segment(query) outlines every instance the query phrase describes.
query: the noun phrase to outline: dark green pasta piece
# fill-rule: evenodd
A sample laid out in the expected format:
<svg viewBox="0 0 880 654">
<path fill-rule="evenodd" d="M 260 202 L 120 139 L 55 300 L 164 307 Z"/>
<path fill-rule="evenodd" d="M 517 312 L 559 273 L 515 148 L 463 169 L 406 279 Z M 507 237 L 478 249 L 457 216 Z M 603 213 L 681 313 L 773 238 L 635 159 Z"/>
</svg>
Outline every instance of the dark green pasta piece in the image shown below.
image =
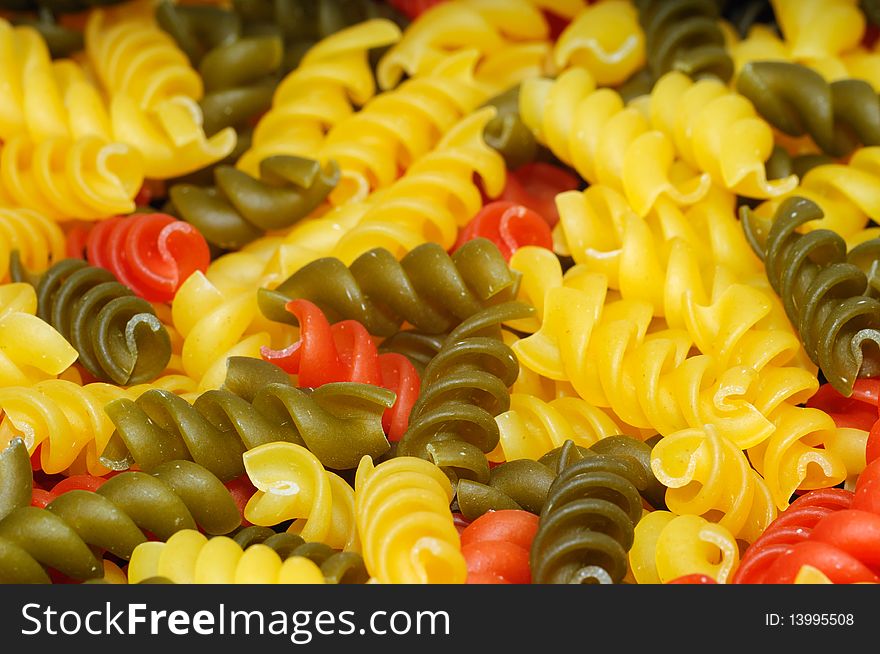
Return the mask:
<svg viewBox="0 0 880 654">
<path fill-rule="evenodd" d="M 539 147 L 533 133 L 522 121 L 519 114 L 519 94 L 520 88 L 518 84 L 505 92 L 489 100 L 484 106 L 492 106 L 497 110 L 497 115 L 489 121 L 484 129 L 484 139 L 488 145 L 497 151 L 504 157 L 507 168 L 512 170 L 535 160 Z"/>
<path fill-rule="evenodd" d="M 200 528 L 208 534 L 217 535 L 230 532 L 240 525 L 241 518 L 234 500 L 223 484 L 207 470 L 189 461 L 171 461 L 151 472 L 126 472 L 110 478 L 96 491 L 72 490 L 58 496 L 43 509 L 29 506 L 18 507 L 0 521 L 0 581 L 11 583 L 44 583 L 49 580 L 42 566 L 53 568 L 74 579 L 83 580 L 103 577 L 103 567 L 95 551 L 106 551 L 127 561 L 137 545 L 147 541 L 147 532 L 164 541 L 179 530 Z M 35 569 L 30 560 L 39 564 Z"/>
<path fill-rule="evenodd" d="M 227 358 L 227 374 L 220 390 L 226 390 L 240 397 L 248 402 L 253 402 L 259 390 L 272 383 L 290 384 L 290 376 L 274 364 L 253 357 L 233 356 Z"/>
<path fill-rule="evenodd" d="M 223 165 L 213 168 L 215 186 L 205 188 L 190 184 L 175 184 L 169 190 L 172 212 L 198 229 L 210 243 L 221 248 L 238 249 L 268 231 L 289 227 L 312 212 L 334 188 L 339 180 L 339 169 L 334 161 L 323 167 L 315 160 L 289 155 L 275 155 L 260 162 L 260 179 L 256 179 L 232 166 Z"/>
<path fill-rule="evenodd" d="M 82 33 L 76 30 L 60 25 L 50 11 L 42 9 L 34 16 L 15 16 L 11 22 L 15 25 L 27 26 L 37 30 L 44 40 L 52 58 L 66 58 L 82 50 L 84 46 L 84 39 Z"/>
<path fill-rule="evenodd" d="M 206 468 L 226 482 L 245 473 L 242 457 L 243 452 L 263 444 L 280 441 L 297 443 L 306 447 L 327 467 L 342 470 L 356 467 L 363 455 L 378 457 L 390 448 L 381 424 L 382 413 L 394 403 L 395 394 L 387 389 L 359 383 L 331 383 L 310 391 L 296 388 L 288 383 L 270 383 L 260 389 L 249 402 L 227 390 L 208 391 L 199 396 L 192 405 L 175 394 L 159 389 L 150 389 L 134 401 L 123 398 L 108 403 L 104 410 L 117 427 L 100 459 L 111 469 L 127 469 L 136 462 L 142 470 L 151 470 L 170 459 L 189 459 Z"/>
<path fill-rule="evenodd" d="M 740 209 L 743 228 L 752 247 L 764 260 L 767 276 L 774 289 L 781 298 L 789 320 L 798 331 L 807 353 L 834 388 L 845 396 L 850 396 L 856 377 L 880 376 L 880 301 L 869 296 L 868 280 L 864 268 L 873 276 L 873 263 L 862 255 L 879 250 L 880 244 L 870 242 L 853 251 L 855 264 L 847 261 L 846 245 L 841 236 L 829 230 L 819 229 L 801 235 L 796 231 L 802 224 L 825 217 L 821 208 L 809 199 L 790 196 L 779 205 L 771 225 L 761 221 L 747 206 Z"/>
<path fill-rule="evenodd" d="M 398 262 L 391 252 L 383 248 L 376 248 L 361 255 L 348 267 L 339 259 L 327 257 L 310 262 L 272 290 L 260 289 L 258 293 L 259 308 L 271 320 L 295 324 L 295 318 L 284 308 L 291 299 L 305 298 L 318 305 L 331 322 L 349 319 L 357 320 L 373 335 L 390 336 L 396 333 L 405 321 L 427 334 L 443 334 L 485 307 L 514 299 L 519 285 L 520 275 L 511 270 L 496 245 L 487 239 L 479 238 L 467 242 L 450 256 L 438 243 L 426 243 L 413 249 Z"/>
<path fill-rule="evenodd" d="M 18 508 L 30 505 L 33 485 L 32 470 L 30 462 L 30 457 L 24 442 L 21 438 L 13 438 L 9 443 L 0 453 L 0 520 L 13 511 Z"/>
<path fill-rule="evenodd" d="M 397 444 L 397 456 L 418 456 L 436 464 L 455 482 L 461 479 L 471 479 L 483 483 L 489 481 L 489 468 L 486 454 L 495 448 L 499 440 L 499 432 L 495 417 L 510 408 L 509 388 L 519 375 L 519 365 L 513 352 L 500 338 L 500 325 L 508 321 L 532 315 L 532 307 L 519 302 L 509 302 L 485 309 L 467 319 L 451 332 L 440 351 L 425 369 L 418 398 L 411 411 L 408 428 Z"/>
<path fill-rule="evenodd" d="M 35 280 L 22 272 L 17 253 L 13 253 L 14 262 L 10 267 L 15 281 L 30 281 L 35 287 L 38 300 L 37 315 L 58 330 L 78 352 L 78 360 L 92 376 L 99 380 L 127 386 L 151 381 L 162 373 L 170 359 L 171 347 L 169 334 L 149 302 L 134 295 L 133 291 L 116 280 L 111 271 L 92 266 L 79 259 L 64 259 L 54 264 Z"/>
<path fill-rule="evenodd" d="M 234 11 L 217 7 L 177 5 L 166 0 L 157 6 L 156 17 L 160 26 L 173 37 L 199 71 L 204 83 L 205 94 L 200 103 L 204 117 L 205 134 L 212 135 L 227 127 L 233 127 L 238 131 L 247 128 L 249 121 L 259 116 L 270 108 L 274 91 L 280 80 L 280 72 L 284 51 L 283 38 L 275 34 L 244 36 L 241 18 Z"/>
<path fill-rule="evenodd" d="M 639 20 L 645 32 L 647 64 L 655 80 L 671 70 L 679 71 L 695 79 L 714 76 L 726 82 L 732 77 L 734 70 L 733 61 L 726 49 L 724 35 L 718 23 L 718 8 L 712 0 L 634 0 L 639 12 Z"/>
<path fill-rule="evenodd" d="M 765 165 L 768 179 L 780 179 L 793 174 L 801 178 L 814 167 L 835 162 L 832 158 L 821 154 L 808 154 L 792 156 L 783 148 L 775 145 L 772 152 Z"/>
<path fill-rule="evenodd" d="M 880 145 L 880 100 L 869 83 L 859 79 L 843 79 L 828 83 L 818 72 L 800 64 L 774 61 L 748 62 L 743 66 L 736 80 L 736 90 L 751 101 L 759 113 L 772 125 L 781 131 L 792 136 L 809 135 L 823 152 L 834 157 L 842 157 L 861 146 Z"/>
<path fill-rule="evenodd" d="M 870 23 L 874 25 L 880 25 L 880 2 L 877 0 L 860 0 L 859 7 L 862 11 Z"/>
<path fill-rule="evenodd" d="M 439 352 L 448 334 L 428 334 L 415 330 L 402 330 L 383 340 L 377 349 L 381 353 L 393 352 L 404 355 L 416 368 L 421 379 L 425 369 L 430 362 Z"/>
<path fill-rule="evenodd" d="M 590 454 L 565 466 L 553 481 L 540 515 L 539 526 L 531 547 L 530 558 L 533 583 L 544 584 L 575 583 L 619 583 L 627 572 L 628 552 L 633 543 L 634 529 L 643 514 L 643 492 L 657 484 L 649 467 L 640 455 L 630 456 L 643 444 L 635 440 L 631 447 L 619 440 L 611 445 L 600 446 L 601 454 L 590 448 Z"/>
</svg>

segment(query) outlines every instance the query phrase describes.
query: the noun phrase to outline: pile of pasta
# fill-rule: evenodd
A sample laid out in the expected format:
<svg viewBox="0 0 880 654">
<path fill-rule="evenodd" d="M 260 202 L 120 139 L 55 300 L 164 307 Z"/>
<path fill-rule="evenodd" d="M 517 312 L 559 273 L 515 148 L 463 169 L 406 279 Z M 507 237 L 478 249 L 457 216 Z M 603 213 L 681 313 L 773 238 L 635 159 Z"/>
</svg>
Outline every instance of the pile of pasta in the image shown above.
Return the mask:
<svg viewBox="0 0 880 654">
<path fill-rule="evenodd" d="M 0 583 L 879 583 L 880 564 L 880 3 L 869 0 L 600 0 L 9 0 L 0 8 Z"/>
</svg>

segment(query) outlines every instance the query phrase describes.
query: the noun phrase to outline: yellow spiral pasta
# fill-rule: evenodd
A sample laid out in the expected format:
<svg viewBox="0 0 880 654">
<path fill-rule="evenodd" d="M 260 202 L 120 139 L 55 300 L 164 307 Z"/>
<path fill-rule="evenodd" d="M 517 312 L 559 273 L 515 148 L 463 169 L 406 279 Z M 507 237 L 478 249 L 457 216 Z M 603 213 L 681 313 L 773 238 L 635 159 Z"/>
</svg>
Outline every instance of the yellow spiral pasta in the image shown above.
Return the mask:
<svg viewBox="0 0 880 654">
<path fill-rule="evenodd" d="M 186 375 L 197 381 L 199 391 L 219 388 L 226 376 L 226 359 L 231 356 L 247 356 L 259 358 L 261 347 L 290 341 L 290 328 L 279 323 L 272 323 L 263 317 L 258 308 L 256 296 L 252 288 L 242 285 L 240 281 L 213 274 L 211 279 L 197 270 L 177 290 L 171 306 L 171 316 L 174 329 L 181 336 L 180 364 Z M 272 334 L 276 336 L 276 343 L 271 340 Z"/>
<path fill-rule="evenodd" d="M 28 386 L 0 388 L 0 408 L 2 415 L 0 422 L 0 443 L 5 445 L 12 437 L 21 436 L 32 455 L 39 445 L 41 467 L 47 474 L 62 473 L 80 460 L 91 474 L 105 474 L 109 471 L 99 463 L 98 457 L 106 446 L 114 430 L 113 424 L 103 410 L 104 405 L 117 398 L 131 396 L 125 389 L 111 384 L 94 383 L 83 386 L 64 380 L 51 379 Z"/>
<path fill-rule="evenodd" d="M 129 7 L 127 11 L 109 11 L 97 9 L 90 12 L 85 31 L 85 46 L 88 60 L 109 95 L 126 95 L 133 99 L 141 109 L 157 108 L 162 102 L 181 96 L 196 100 L 201 99 L 204 91 L 201 78 L 171 37 L 157 26 L 149 7 L 143 6 L 149 14 L 134 11 Z"/>
<path fill-rule="evenodd" d="M 341 168 L 341 182 L 331 195 L 331 201 L 338 205 L 352 198 L 363 198 L 374 190 L 389 186 L 415 161 L 433 149 L 441 137 L 447 132 L 466 114 L 477 108 L 489 96 L 477 85 L 474 75 L 476 53 L 463 52 L 448 58 L 430 74 L 407 81 L 397 88 L 378 95 L 357 112 L 341 121 L 330 129 L 317 156 L 322 161 L 335 160 Z"/>
<path fill-rule="evenodd" d="M 645 515 L 636 526 L 633 545 L 629 553 L 630 567 L 637 584 L 655 584 L 666 583 L 685 575 L 702 574 L 714 579 L 718 583 L 728 583 L 739 564 L 739 550 L 735 537 L 724 526 L 694 515 L 676 515 L 667 511 L 654 511 Z"/>
<path fill-rule="evenodd" d="M 80 138 L 74 141 L 59 137 L 36 141 L 27 135 L 16 135 L 5 142 L 0 153 L 0 206 L 23 207 L 37 211 L 55 220 L 67 220 L 71 219 L 96 220 L 119 214 L 131 213 L 135 208 L 134 198 L 143 183 L 143 161 L 138 151 L 122 143 L 108 141 L 96 136 Z"/>
<path fill-rule="evenodd" d="M 283 561 L 275 551 L 263 544 L 255 544 L 244 550 L 232 539 L 224 536 L 209 539 L 196 530 L 180 530 L 164 542 L 148 542 L 138 545 L 133 552 L 128 568 L 128 580 L 132 585 L 153 577 L 162 577 L 178 584 L 324 584 L 325 580 L 319 567 L 309 559 L 297 556 L 291 557 Z"/>
<path fill-rule="evenodd" d="M 793 190 L 797 184 L 797 177 L 793 175 L 780 179 L 768 180 L 765 168 L 774 146 L 773 132 L 769 124 L 759 116 L 749 100 L 729 89 L 718 79 L 703 79 L 695 82 L 681 72 L 672 71 L 658 80 L 646 103 L 651 126 L 667 135 L 674 143 L 678 153 L 687 164 L 709 174 L 714 182 L 735 193 L 754 198 L 767 198 L 780 196 Z"/>
<path fill-rule="evenodd" d="M 562 17 L 572 18 L 585 6 L 581 0 L 556 0 L 531 2 L 527 0 L 454 0 L 438 4 L 425 12 L 408 27 L 402 39 L 383 56 L 377 69 L 377 79 L 384 90 L 397 85 L 403 76 L 419 77 L 432 72 L 453 51 L 474 50 L 482 60 L 478 77 L 495 84 L 497 93 L 521 80 L 510 74 L 511 64 L 524 54 L 535 63 L 550 56 L 549 26 L 540 9 L 547 9 Z M 504 79 L 498 79 L 498 73 L 502 73 Z"/>
<path fill-rule="evenodd" d="M 0 387 L 24 386 L 59 375 L 72 365 L 78 357 L 78 353 L 53 327 L 36 316 L 37 298 L 33 285 L 22 283 L 0 285 Z"/>
<path fill-rule="evenodd" d="M 857 242 L 876 235 L 874 231 L 861 235 L 869 220 L 880 221 L 880 146 L 863 147 L 855 152 L 846 164 L 836 163 L 817 166 L 806 173 L 797 188 L 785 196 L 761 204 L 755 212 L 761 217 L 771 217 L 784 198 L 796 195 L 815 202 L 825 214 L 822 219 L 806 223 L 803 229 L 831 229 L 847 239 L 852 239 Z"/>
<path fill-rule="evenodd" d="M 588 183 L 607 185 L 622 193 L 638 216 L 645 216 L 660 198 L 667 198 L 679 205 L 693 204 L 705 196 L 709 189 L 710 177 L 676 160 L 676 153 L 671 138 L 661 131 L 652 128 L 647 118 L 637 109 L 625 106 L 621 96 L 611 89 L 597 89 L 595 79 L 584 68 L 574 68 L 564 72 L 555 80 L 540 78 L 526 80 L 521 87 L 519 105 L 522 120 L 534 133 L 538 141 L 546 145 L 559 159 L 575 168 Z"/>
<path fill-rule="evenodd" d="M 701 429 L 688 429 L 666 436 L 654 446 L 651 457 L 651 466 L 657 479 L 666 487 L 666 505 L 674 514 L 701 516 L 726 528 L 736 537 L 751 544 L 776 516 L 776 508 L 766 483 L 750 465 L 746 455 L 733 443 L 719 434 L 710 424 Z"/>
<path fill-rule="evenodd" d="M 427 461 L 412 457 L 397 457 L 375 466 L 369 456 L 364 456 L 357 470 L 355 484 L 355 505 L 358 529 L 363 547 L 363 556 L 368 571 L 375 582 L 388 584 L 399 583 L 415 584 L 464 583 L 467 573 L 466 564 L 460 549 L 460 541 L 449 506 L 453 496 L 451 482 L 440 469 Z"/>
<path fill-rule="evenodd" d="M 288 531 L 300 535 L 308 542 L 322 542 L 335 549 L 359 552 L 360 546 L 356 523 L 355 495 L 350 485 L 336 474 L 326 471 L 318 459 L 306 448 L 292 443 L 276 442 L 259 446 L 244 453 L 243 459 L 246 472 L 257 490 L 248 502 L 244 512 L 245 518 L 256 525 L 270 526 L 294 519 Z"/>
<path fill-rule="evenodd" d="M 65 256 L 65 236 L 58 224 L 36 211 L 25 209 L 0 208 L 0 283 L 8 278 L 10 258 L 13 251 L 17 251 L 20 261 L 27 270 L 34 272 L 42 272 L 52 264 Z"/>
<path fill-rule="evenodd" d="M 615 86 L 625 82 L 633 73 L 645 66 L 645 36 L 638 19 L 638 11 L 632 3 L 624 0 L 610 0 L 605 2 L 592 4 L 582 10 L 562 32 L 554 45 L 553 54 L 554 64 L 561 70 L 571 67 L 579 67 L 588 70 L 600 86 Z"/>
<path fill-rule="evenodd" d="M 562 397 L 546 402 L 536 397 L 519 393 L 510 393 L 510 410 L 495 417 L 500 433 L 499 446 L 487 457 L 494 462 L 526 458 L 536 460 L 554 448 L 562 446 L 567 440 L 572 440 L 578 446 L 589 447 L 602 438 L 619 434 L 626 434 L 628 429 L 622 426 L 608 413 L 576 397 Z"/>
<path fill-rule="evenodd" d="M 400 30 L 393 22 L 382 19 L 373 19 L 342 30 L 324 39 L 308 50 L 298 67 L 284 78 L 275 91 L 272 108 L 262 117 L 254 130 L 251 147 L 239 159 L 236 165 L 240 169 L 256 177 L 260 161 L 269 156 L 283 154 L 312 157 L 320 148 L 327 131 L 353 113 L 353 107 L 365 104 L 375 94 L 375 83 L 367 56 L 370 49 L 391 45 L 400 38 Z"/>
</svg>

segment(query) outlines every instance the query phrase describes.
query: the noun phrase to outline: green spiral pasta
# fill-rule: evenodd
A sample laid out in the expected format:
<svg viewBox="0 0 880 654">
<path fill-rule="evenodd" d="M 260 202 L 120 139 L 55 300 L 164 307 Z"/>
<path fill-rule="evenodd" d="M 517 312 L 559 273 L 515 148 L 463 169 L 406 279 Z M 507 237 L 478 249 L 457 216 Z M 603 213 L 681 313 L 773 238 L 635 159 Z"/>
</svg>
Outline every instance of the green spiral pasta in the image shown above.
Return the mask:
<svg viewBox="0 0 880 654">
<path fill-rule="evenodd" d="M 849 154 L 861 145 L 880 145 L 880 99 L 869 83 L 860 79 L 840 79 L 829 83 L 817 72 L 809 67 L 794 63 L 773 61 L 746 62 L 736 79 L 736 88 L 739 93 L 752 101 L 757 111 L 772 125 L 786 134 L 793 136 L 809 135 L 823 152 L 834 157 L 841 157 Z"/>
<path fill-rule="evenodd" d="M 132 401 L 123 397 L 108 403 L 104 409 L 117 428 L 102 455 L 102 463 L 113 469 L 126 469 L 135 463 L 145 470 L 151 470 L 169 459 L 192 459 L 225 481 L 245 474 L 242 452 L 270 442 L 291 442 L 307 447 L 326 467 L 342 470 L 356 467 L 361 457 L 367 455 L 378 457 L 390 449 L 381 424 L 382 413 L 394 404 L 395 394 L 385 389 L 358 383 L 330 383 L 312 391 L 295 388 L 289 383 L 272 383 L 261 388 L 250 403 L 227 390 L 212 390 L 201 394 L 192 405 L 177 395 L 153 388 Z"/>
<path fill-rule="evenodd" d="M 179 530 L 200 528 L 208 534 L 227 534 L 240 525 L 241 517 L 230 493 L 217 478 L 204 468 L 190 461 L 169 461 L 150 472 L 126 472 L 109 479 L 95 492 L 73 490 L 60 495 L 43 509 L 25 505 L 16 508 L 0 521 L 0 583 L 47 583 L 49 579 L 42 566 L 51 567 L 74 579 L 82 580 L 101 577 L 104 572 L 101 561 L 91 548 L 98 548 L 127 560 L 138 545 L 147 541 L 146 531 L 164 541 Z"/>
<path fill-rule="evenodd" d="M 795 175 L 801 178 L 812 169 L 824 165 L 834 163 L 834 160 L 826 155 L 818 154 L 806 154 L 793 156 L 786 150 L 779 146 L 775 146 L 770 157 L 765 164 L 768 179 L 781 179 L 791 175 Z"/>
<path fill-rule="evenodd" d="M 409 427 L 398 443 L 396 455 L 424 458 L 441 467 L 454 482 L 461 478 L 472 479 L 484 483 L 489 480 L 489 469 L 486 454 L 497 446 L 500 434 L 494 417 L 510 408 L 509 388 L 519 375 L 519 365 L 513 352 L 500 338 L 500 325 L 508 321 L 530 316 L 534 310 L 521 302 L 510 302 L 485 309 L 466 320 L 450 333 L 440 351 L 425 369 L 419 396 L 410 413 Z"/>
<path fill-rule="evenodd" d="M 19 264 L 17 253 L 13 253 L 10 269 L 14 281 L 26 281 L 35 286 L 38 300 L 37 315 L 60 332 L 78 352 L 78 360 L 95 379 L 127 386 L 151 381 L 162 373 L 171 358 L 171 346 L 169 334 L 149 302 L 136 296 L 133 291 L 116 280 L 112 273 L 77 259 L 62 259 L 35 279 Z"/>
<path fill-rule="evenodd" d="M 490 100 L 483 106 L 493 106 L 496 110 L 496 116 L 489 121 L 484 129 L 484 139 L 486 143 L 500 153 L 504 158 L 507 167 L 510 171 L 534 160 L 538 154 L 538 144 L 533 133 L 522 121 L 519 115 L 519 84 Z"/>
<path fill-rule="evenodd" d="M 868 280 L 863 269 L 847 260 L 847 248 L 843 238 L 830 230 L 820 229 L 801 234 L 796 231 L 803 223 L 823 218 L 824 214 L 819 206 L 810 200 L 795 196 L 784 200 L 776 211 L 771 225 L 764 224 L 747 206 L 740 209 L 743 227 L 753 248 L 764 259 L 768 280 L 781 298 L 789 320 L 798 331 L 807 353 L 836 390 L 849 397 L 857 376 L 872 377 L 880 374 L 880 301 L 868 296 Z M 876 252 L 880 244 L 870 242 L 854 253 L 854 259 L 864 267 L 875 258 L 863 256 L 867 252 Z"/>
<path fill-rule="evenodd" d="M 325 166 L 314 160 L 295 156 L 279 155 L 266 158 L 260 164 L 260 179 L 256 179 L 232 166 L 220 165 L 213 170 L 215 186 L 204 188 L 191 184 L 175 184 L 169 191 L 172 212 L 193 225 L 203 234 L 208 242 L 220 248 L 238 249 L 269 231 L 289 227 L 307 215 L 323 201 L 339 181 L 339 169 L 333 161 Z"/>
<path fill-rule="evenodd" d="M 648 66 L 655 79 L 674 69 L 696 79 L 714 76 L 726 82 L 733 76 L 733 62 L 726 50 L 724 35 L 718 23 L 718 7 L 710 0 L 635 0 L 639 11 L 639 20 L 645 32 Z"/>
<path fill-rule="evenodd" d="M 45 42 L 50 54 L 53 59 L 66 58 L 82 50 L 84 46 L 83 34 L 77 30 L 66 27 L 58 23 L 52 13 L 47 11 L 41 11 L 34 17 L 27 15 L 13 17 L 11 21 L 13 25 L 19 25 L 31 27 L 37 31 Z"/>
<path fill-rule="evenodd" d="M 498 465 L 490 471 L 488 481 L 483 483 L 468 479 L 459 480 L 456 497 L 460 513 L 468 520 L 473 520 L 492 510 L 526 510 L 539 515 L 550 488 L 556 476 L 555 469 L 543 462 L 526 459 L 518 459 Z"/>
<path fill-rule="evenodd" d="M 645 466 L 644 457 L 628 455 L 627 451 L 646 450 L 650 458 L 650 448 L 645 444 L 626 437 L 617 437 L 630 441 L 629 446 L 623 441 L 601 454 L 591 449 L 587 456 L 564 467 L 553 482 L 540 515 L 539 525 L 530 553 L 533 583 L 618 583 L 626 576 L 628 561 L 627 553 L 633 544 L 635 526 L 643 516 L 642 493 L 657 485 L 649 464 Z"/>
<path fill-rule="evenodd" d="M 437 243 L 426 243 L 411 250 L 399 261 L 385 248 L 377 248 L 364 253 L 348 266 L 338 259 L 330 257 L 319 258 L 304 266 L 274 289 L 260 289 L 258 296 L 259 307 L 267 318 L 280 322 L 292 322 L 296 320 L 284 307 L 292 299 L 305 298 L 319 306 L 331 322 L 347 319 L 358 320 L 372 335 L 387 336 L 394 335 L 405 321 L 424 333 L 437 334 L 447 332 L 485 307 L 515 299 L 520 275 L 510 269 L 496 245 L 487 239 L 470 240 L 450 255 Z"/>
<path fill-rule="evenodd" d="M 0 520 L 18 508 L 27 506 L 31 503 L 32 481 L 32 473 L 29 454 L 24 441 L 20 438 L 13 438 L 0 453 Z"/>
<path fill-rule="evenodd" d="M 402 330 L 383 340 L 378 349 L 379 353 L 393 352 L 404 355 L 416 368 L 422 378 L 425 369 L 432 359 L 439 353 L 448 334 L 429 334 L 414 330 Z"/>
</svg>

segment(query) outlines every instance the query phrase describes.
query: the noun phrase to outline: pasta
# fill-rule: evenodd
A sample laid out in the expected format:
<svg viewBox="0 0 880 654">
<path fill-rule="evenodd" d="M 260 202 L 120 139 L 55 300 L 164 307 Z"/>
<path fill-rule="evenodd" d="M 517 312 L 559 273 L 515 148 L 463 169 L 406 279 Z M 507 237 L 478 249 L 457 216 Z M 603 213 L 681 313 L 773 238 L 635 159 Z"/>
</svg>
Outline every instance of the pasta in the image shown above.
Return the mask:
<svg viewBox="0 0 880 654">
<path fill-rule="evenodd" d="M 58 330 L 76 348 L 79 363 L 97 380 L 110 381 L 122 385 L 131 385 L 151 381 L 160 375 L 171 357 L 171 345 L 168 333 L 149 303 L 118 282 L 111 272 L 74 259 L 63 259 L 44 272 L 35 283 L 37 299 L 37 315 Z"/>
<path fill-rule="evenodd" d="M 487 454 L 499 443 L 499 431 L 493 417 L 509 408 L 509 389 L 518 375 L 518 362 L 509 347 L 491 333 L 503 322 L 529 315 L 532 308 L 520 303 L 509 303 L 488 308 L 470 317 L 450 333 L 436 357 L 429 363 L 423 376 L 420 394 L 410 413 L 409 427 L 398 442 L 397 452 L 398 456 L 415 456 L 435 462 L 454 482 L 463 477 L 485 483 L 489 477 Z"/>
<path fill-rule="evenodd" d="M 162 389 L 149 389 L 135 400 L 120 398 L 107 404 L 105 410 L 117 429 L 102 457 L 113 469 L 124 469 L 135 463 L 147 471 L 169 459 L 192 459 L 226 481 L 245 473 L 242 453 L 269 442 L 284 441 L 307 446 L 326 466 L 340 470 L 354 468 L 363 455 L 380 456 L 390 448 L 381 424 L 382 413 L 394 403 L 393 392 L 365 384 L 343 383 L 327 384 L 308 393 L 288 384 L 272 383 L 259 390 L 250 403 L 228 391 L 216 390 L 201 393 L 191 406 L 185 399 Z"/>
<path fill-rule="evenodd" d="M 330 320 L 349 319 L 360 321 L 372 335 L 389 336 L 397 332 L 404 321 L 428 333 L 445 333 L 485 307 L 512 299 L 518 281 L 495 245 L 484 239 L 474 239 L 449 255 L 437 243 L 427 243 L 414 248 L 398 261 L 392 252 L 383 248 L 376 248 L 361 255 L 347 266 L 337 258 L 320 258 L 303 267 L 272 290 L 262 288 L 258 295 L 261 311 L 272 320 L 288 322 L 293 318 L 284 308 L 290 299 L 303 298 L 316 303 Z"/>
<path fill-rule="evenodd" d="M 89 547 L 96 547 L 128 560 L 136 548 L 147 540 L 144 532 L 148 531 L 164 541 L 183 529 L 195 529 L 197 525 L 212 534 L 228 533 L 239 525 L 241 518 L 229 493 L 219 481 L 204 469 L 190 462 L 170 462 L 152 473 L 126 472 L 105 482 L 95 491 L 73 490 L 60 495 L 49 503 L 45 509 L 30 506 L 18 507 L 0 521 L 0 540 L 3 544 L 1 569 L 12 577 L 3 580 L 8 583 L 47 583 L 48 578 L 40 566 L 34 567 L 31 561 L 53 568 L 75 579 L 82 580 L 104 576 L 103 566 Z M 21 559 L 29 565 L 20 566 Z"/>
<path fill-rule="evenodd" d="M 32 272 L 42 272 L 56 261 L 64 257 L 65 251 L 65 236 L 58 224 L 37 212 L 26 209 L 12 209 L 0 208 L 0 281 L 8 280 L 10 259 L 13 251 L 17 252 L 20 263 Z"/>
<path fill-rule="evenodd" d="M 453 494 L 449 479 L 433 464 L 414 457 L 400 456 L 375 466 L 369 457 L 364 457 L 358 467 L 355 483 L 355 513 L 367 569 L 376 583 L 464 583 L 467 574 L 466 563 L 460 551 L 460 541 L 449 507 Z"/>
<path fill-rule="evenodd" d="M 275 525 L 293 519 L 288 531 L 310 541 L 319 541 L 333 548 L 357 552 L 362 548 L 356 525 L 355 494 L 351 487 L 339 476 L 325 469 L 316 456 L 303 447 L 294 443 L 270 442 L 244 453 L 244 462 L 248 476 L 257 489 L 245 508 L 244 516 L 252 523 L 264 526 Z"/>
</svg>

